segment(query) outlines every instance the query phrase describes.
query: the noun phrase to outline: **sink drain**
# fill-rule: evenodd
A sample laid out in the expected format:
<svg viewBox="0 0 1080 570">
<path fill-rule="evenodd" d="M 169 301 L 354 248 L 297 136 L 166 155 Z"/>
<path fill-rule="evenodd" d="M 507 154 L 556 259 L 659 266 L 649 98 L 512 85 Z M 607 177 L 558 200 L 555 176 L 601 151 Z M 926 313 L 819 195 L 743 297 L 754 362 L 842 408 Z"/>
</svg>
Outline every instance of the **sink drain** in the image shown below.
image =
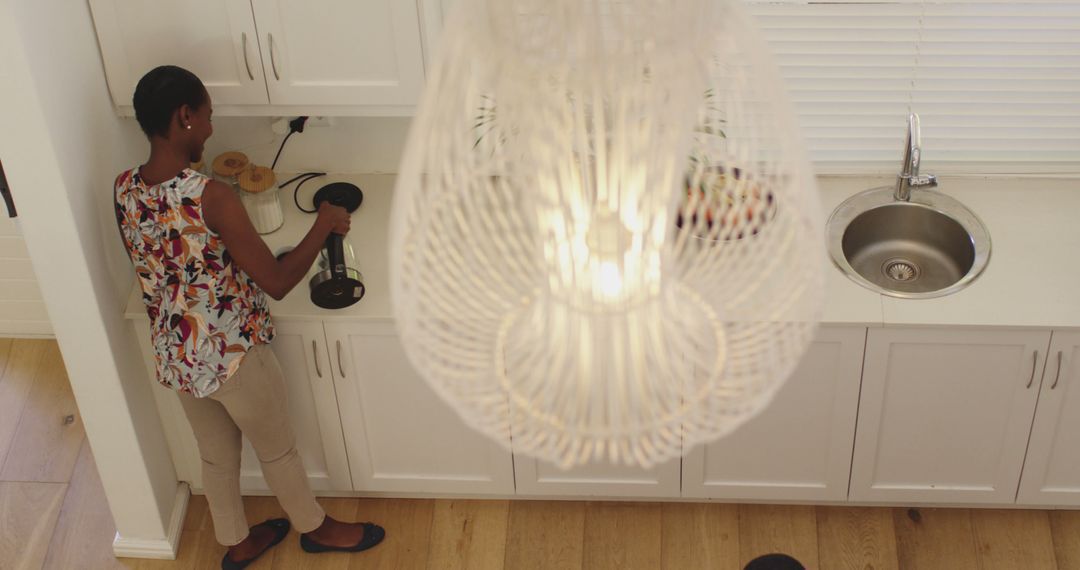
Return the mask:
<svg viewBox="0 0 1080 570">
<path fill-rule="evenodd" d="M 894 259 L 886 262 L 883 266 L 883 272 L 885 276 L 894 281 L 903 282 L 907 282 L 915 280 L 919 274 L 918 266 L 909 261 L 900 259 Z"/>
</svg>

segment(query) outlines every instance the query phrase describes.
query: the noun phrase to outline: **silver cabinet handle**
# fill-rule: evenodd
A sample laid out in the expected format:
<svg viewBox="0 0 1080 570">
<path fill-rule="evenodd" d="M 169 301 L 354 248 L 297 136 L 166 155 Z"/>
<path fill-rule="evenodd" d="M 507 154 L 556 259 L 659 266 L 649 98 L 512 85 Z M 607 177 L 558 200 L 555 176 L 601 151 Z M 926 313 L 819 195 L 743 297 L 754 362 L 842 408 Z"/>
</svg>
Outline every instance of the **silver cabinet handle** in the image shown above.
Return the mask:
<svg viewBox="0 0 1080 570">
<path fill-rule="evenodd" d="M 272 33 L 268 33 L 269 50 L 272 67 L 273 72 L 276 80 L 280 80 L 280 76 L 276 67 L 276 61 L 274 53 L 274 43 Z"/>
<path fill-rule="evenodd" d="M 1054 380 L 1051 386 L 1051 390 L 1055 389 L 1059 382 L 1061 373 L 1063 353 L 1061 350 L 1057 354 L 1057 369 Z"/>
<path fill-rule="evenodd" d="M 242 35 L 242 49 L 245 66 L 248 75 L 250 80 L 254 81 L 254 77 L 250 66 L 248 57 L 247 40 L 246 31 Z"/>
<path fill-rule="evenodd" d="M 341 373 L 342 378 L 345 378 L 345 373 L 341 358 L 341 344 L 340 340 L 336 340 L 337 359 L 339 368 L 339 372 Z"/>
<path fill-rule="evenodd" d="M 1033 384 L 1033 383 L 1039 352 L 1036 350 L 1033 355 L 1033 361 L 1031 373 L 1029 380 L 1026 387 L 1029 390 Z"/>
<path fill-rule="evenodd" d="M 321 370 L 319 364 L 319 360 L 317 352 L 317 344 L 315 340 L 312 340 L 312 347 L 313 357 L 318 378 L 322 378 Z"/>
</svg>

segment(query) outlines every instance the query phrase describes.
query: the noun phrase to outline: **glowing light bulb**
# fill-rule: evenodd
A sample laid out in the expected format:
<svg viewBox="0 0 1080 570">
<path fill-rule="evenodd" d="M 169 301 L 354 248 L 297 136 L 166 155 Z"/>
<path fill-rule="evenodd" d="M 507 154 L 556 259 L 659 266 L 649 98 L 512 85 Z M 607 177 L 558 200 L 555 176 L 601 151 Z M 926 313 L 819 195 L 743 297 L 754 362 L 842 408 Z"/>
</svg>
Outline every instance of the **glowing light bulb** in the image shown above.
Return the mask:
<svg viewBox="0 0 1080 570">
<path fill-rule="evenodd" d="M 623 278 L 617 263 L 610 261 L 603 261 L 598 264 L 599 268 L 597 272 L 596 279 L 601 298 L 605 300 L 619 300 L 623 292 Z"/>
</svg>

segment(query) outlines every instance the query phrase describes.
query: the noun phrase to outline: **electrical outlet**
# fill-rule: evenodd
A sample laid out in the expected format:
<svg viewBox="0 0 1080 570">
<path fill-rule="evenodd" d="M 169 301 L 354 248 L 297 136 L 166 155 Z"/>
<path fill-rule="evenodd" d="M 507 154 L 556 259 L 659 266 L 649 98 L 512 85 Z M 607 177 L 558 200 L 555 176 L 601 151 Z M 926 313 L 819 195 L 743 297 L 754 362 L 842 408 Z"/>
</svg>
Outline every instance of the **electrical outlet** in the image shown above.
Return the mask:
<svg viewBox="0 0 1080 570">
<path fill-rule="evenodd" d="M 286 135 L 289 131 L 289 122 L 290 118 L 284 117 L 282 118 L 277 118 L 272 120 L 271 125 L 271 129 L 275 134 L 280 135 Z"/>
<path fill-rule="evenodd" d="M 272 119 L 271 126 L 271 131 L 278 135 L 286 135 L 289 131 L 289 122 L 296 117 L 281 117 Z M 329 127 L 333 126 L 333 118 L 324 116 L 310 116 L 306 122 L 304 128 L 321 127 Z"/>
</svg>

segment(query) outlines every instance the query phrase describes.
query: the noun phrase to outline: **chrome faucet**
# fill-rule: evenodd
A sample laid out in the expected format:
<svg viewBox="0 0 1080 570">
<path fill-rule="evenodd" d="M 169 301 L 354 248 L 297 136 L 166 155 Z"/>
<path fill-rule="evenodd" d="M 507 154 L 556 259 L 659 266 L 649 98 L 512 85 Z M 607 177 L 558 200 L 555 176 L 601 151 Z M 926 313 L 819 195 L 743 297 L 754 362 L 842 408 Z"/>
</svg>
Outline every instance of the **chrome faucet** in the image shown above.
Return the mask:
<svg viewBox="0 0 1080 570">
<path fill-rule="evenodd" d="M 937 185 L 937 181 L 935 175 L 919 175 L 921 152 L 920 120 L 918 114 L 910 113 L 909 118 L 908 128 L 901 171 L 898 177 L 894 195 L 895 200 L 902 201 L 909 201 L 912 188 L 933 187 Z"/>
</svg>

